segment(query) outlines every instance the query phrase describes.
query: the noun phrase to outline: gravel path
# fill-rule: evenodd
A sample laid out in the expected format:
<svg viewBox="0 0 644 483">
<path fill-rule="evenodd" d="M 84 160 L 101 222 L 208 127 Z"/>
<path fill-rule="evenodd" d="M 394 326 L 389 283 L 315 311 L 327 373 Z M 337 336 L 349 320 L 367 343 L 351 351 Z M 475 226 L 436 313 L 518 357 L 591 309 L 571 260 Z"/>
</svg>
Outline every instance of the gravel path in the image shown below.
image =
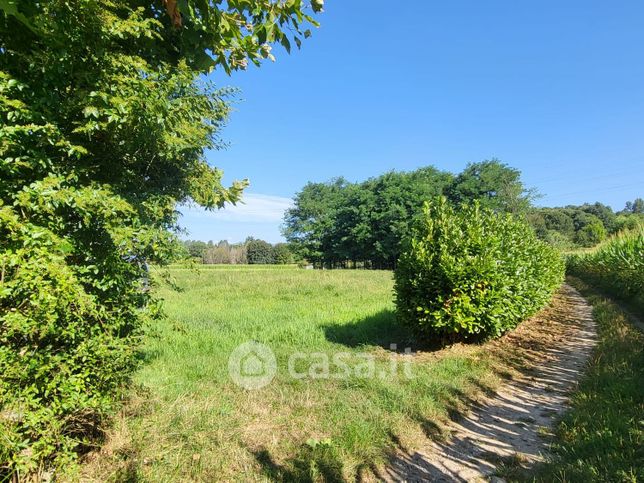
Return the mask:
<svg viewBox="0 0 644 483">
<path fill-rule="evenodd" d="M 494 476 L 500 465 L 519 464 L 525 468 L 542 460 L 547 449 L 547 441 L 541 436 L 552 428 L 558 415 L 565 410 L 568 396 L 582 373 L 595 342 L 596 332 L 589 305 L 574 288 L 565 284 L 555 297 L 551 306 L 539 316 L 525 324 L 531 327 L 532 335 L 522 338 L 520 344 L 529 361 L 527 368 L 521 368 L 519 376 L 501 386 L 496 393 L 479 401 L 468 414 L 451 423 L 449 428 L 450 438 L 445 442 L 427 441 L 427 446 L 416 452 L 406 452 L 402 448 L 382 476 L 387 481 L 441 481 L 458 482 L 503 480 Z"/>
</svg>

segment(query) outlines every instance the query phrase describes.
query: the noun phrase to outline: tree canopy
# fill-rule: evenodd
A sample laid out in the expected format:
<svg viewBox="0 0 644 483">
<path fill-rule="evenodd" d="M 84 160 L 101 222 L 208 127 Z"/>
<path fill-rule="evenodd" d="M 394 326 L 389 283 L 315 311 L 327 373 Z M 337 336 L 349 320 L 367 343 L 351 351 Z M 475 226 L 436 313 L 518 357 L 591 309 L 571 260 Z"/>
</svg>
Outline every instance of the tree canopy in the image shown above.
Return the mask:
<svg viewBox="0 0 644 483">
<path fill-rule="evenodd" d="M 607 235 L 615 233 L 625 229 L 631 229 L 644 224 L 644 216 L 628 210 L 616 214 L 611 207 L 598 202 L 595 203 L 586 203 L 579 206 L 569 205 L 564 207 L 546 208 L 533 208 L 528 215 L 528 219 L 539 237 L 563 249 L 570 249 L 576 247 L 593 247 L 605 239 Z"/>
<path fill-rule="evenodd" d="M 539 238 L 561 249 L 595 246 L 609 234 L 644 223 L 638 211 L 644 202 L 640 199 L 627 203 L 625 210 L 618 215 L 608 206 L 598 202 L 575 206 L 549 208 L 533 206 L 536 192 L 527 188 L 521 179 L 521 172 L 495 159 L 467 164 L 463 171 L 456 175 L 429 166 L 412 172 L 391 172 L 357 183 L 352 183 L 343 178 L 337 178 L 325 183 L 308 183 L 295 197 L 294 206 L 286 212 L 283 233 L 298 256 L 311 262 L 317 266 L 332 267 L 394 268 L 400 254 L 400 243 L 421 211 L 424 202 L 443 194 L 453 207 L 476 200 L 480 206 L 498 213 L 507 213 L 527 219 Z"/>
<path fill-rule="evenodd" d="M 451 203 L 456 204 L 476 199 L 490 209 L 523 215 L 530 206 L 531 194 L 523 185 L 518 171 L 496 160 L 470 164 L 458 177 L 430 166 L 411 172 L 392 172 L 358 183 L 351 183 L 340 177 L 325 183 L 309 183 L 296 195 L 294 206 L 285 215 L 284 235 L 301 257 L 321 266 L 360 266 L 372 268 L 394 268 L 399 255 L 401 239 L 408 233 L 414 218 L 418 215 L 424 202 L 440 195 L 447 195 Z"/>
</svg>

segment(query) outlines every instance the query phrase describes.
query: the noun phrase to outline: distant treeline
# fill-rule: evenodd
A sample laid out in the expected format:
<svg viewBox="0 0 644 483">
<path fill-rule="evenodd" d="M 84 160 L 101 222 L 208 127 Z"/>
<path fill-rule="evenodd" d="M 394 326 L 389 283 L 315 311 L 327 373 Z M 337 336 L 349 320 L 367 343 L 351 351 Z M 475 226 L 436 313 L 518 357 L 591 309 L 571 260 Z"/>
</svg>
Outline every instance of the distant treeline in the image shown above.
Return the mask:
<svg viewBox="0 0 644 483">
<path fill-rule="evenodd" d="M 640 199 L 628 204 L 624 211 L 617 214 L 609 207 L 598 203 L 576 207 L 556 208 L 534 208 L 532 203 L 536 196 L 534 191 L 526 188 L 521 179 L 521 172 L 495 159 L 470 164 L 458 176 L 429 166 L 412 172 L 392 172 L 358 183 L 352 183 L 340 177 L 324 183 L 309 183 L 295 196 L 294 207 L 286 212 L 283 233 L 297 257 L 308 260 L 316 266 L 329 268 L 354 267 L 387 269 L 395 267 L 400 253 L 400 241 L 409 233 L 414 220 L 421 210 L 424 201 L 443 195 L 455 206 L 478 199 L 481 205 L 500 212 L 508 212 L 527 219 L 540 237 L 561 248 L 571 248 L 577 246 L 591 246 L 601 241 L 607 235 L 641 220 L 644 209 L 644 202 Z"/>
<path fill-rule="evenodd" d="M 296 262 L 293 254 L 286 243 L 271 244 L 266 241 L 249 237 L 242 243 L 232 244 L 225 240 L 217 243 L 189 240 L 182 242 L 184 247 L 184 258 L 192 259 L 205 264 L 288 264 Z"/>
<path fill-rule="evenodd" d="M 598 202 L 579 206 L 569 206 L 558 208 L 535 208 L 528 213 L 528 220 L 535 230 L 538 236 L 561 249 L 573 249 L 577 247 L 593 247 L 602 241 L 609 235 L 629 229 L 633 229 L 644 224 L 644 200 L 639 198 L 632 202 L 627 202 L 624 210 L 616 213 L 608 206 Z"/>
</svg>

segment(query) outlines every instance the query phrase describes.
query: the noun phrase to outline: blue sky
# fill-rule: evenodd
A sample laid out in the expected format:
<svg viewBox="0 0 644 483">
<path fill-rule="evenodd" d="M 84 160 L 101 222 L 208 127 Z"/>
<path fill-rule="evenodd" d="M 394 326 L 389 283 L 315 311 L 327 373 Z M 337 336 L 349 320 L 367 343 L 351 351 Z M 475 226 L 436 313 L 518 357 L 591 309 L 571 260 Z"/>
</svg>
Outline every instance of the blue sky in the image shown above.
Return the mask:
<svg viewBox="0 0 644 483">
<path fill-rule="evenodd" d="M 222 135 L 229 145 L 226 150 L 208 153 L 208 161 L 225 170 L 225 180 L 250 178 L 245 205 L 213 213 L 184 209 L 183 223 L 192 239 L 241 241 L 250 235 L 273 242 L 280 241 L 279 224 L 290 199 L 307 181 L 324 181 L 340 175 L 356 182 L 392 169 L 409 170 L 429 165 L 459 173 L 467 163 L 495 157 L 522 171 L 524 182 L 544 195 L 537 204 L 552 206 L 600 201 L 620 210 L 626 202 L 644 194 L 644 1 L 565 0 L 536 2 L 411 0 L 406 2 L 347 0 L 327 0 L 320 28 L 290 57 L 279 46 L 273 49 L 278 61 L 228 77 L 218 72 L 211 76 L 218 85 L 241 88 L 234 112 Z"/>
</svg>

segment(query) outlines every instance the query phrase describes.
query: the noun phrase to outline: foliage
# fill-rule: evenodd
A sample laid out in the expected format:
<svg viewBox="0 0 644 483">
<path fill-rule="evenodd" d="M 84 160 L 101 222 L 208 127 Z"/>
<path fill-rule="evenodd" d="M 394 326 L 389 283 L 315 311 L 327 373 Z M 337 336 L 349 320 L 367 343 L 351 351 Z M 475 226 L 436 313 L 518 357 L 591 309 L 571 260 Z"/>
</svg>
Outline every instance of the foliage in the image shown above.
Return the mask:
<svg viewBox="0 0 644 483">
<path fill-rule="evenodd" d="M 456 205 L 478 199 L 482 207 L 515 214 L 524 213 L 528 210 L 535 195 L 532 190 L 527 190 L 521 180 L 521 174 L 519 170 L 510 167 L 502 163 L 497 158 L 477 163 L 470 163 L 454 180 L 449 187 L 446 194 L 451 201 Z"/>
<path fill-rule="evenodd" d="M 396 307 L 400 318 L 424 337 L 452 339 L 459 338 L 497 336 L 514 327 L 549 301 L 554 290 L 561 284 L 563 276 L 563 262 L 555 250 L 538 240 L 529 226 L 507 214 L 503 215 L 480 206 L 478 202 L 454 209 L 443 196 L 431 204 L 425 203 L 422 217 L 417 222 L 401 256 L 395 274 Z"/>
<path fill-rule="evenodd" d="M 601 221 L 597 218 L 586 222 L 583 227 L 578 230 L 575 235 L 575 241 L 579 246 L 586 247 L 591 247 L 596 245 L 602 241 L 606 236 L 606 231 Z"/>
<path fill-rule="evenodd" d="M 284 234 L 300 257 L 309 260 L 318 266 L 337 267 L 394 268 L 400 253 L 400 241 L 407 235 L 422 202 L 443 194 L 449 194 L 451 203 L 479 199 L 483 205 L 503 211 L 522 213 L 530 203 L 531 193 L 525 189 L 520 180 L 520 173 L 495 160 L 470 165 L 457 177 L 429 166 L 412 172 L 390 172 L 362 183 L 350 183 L 340 177 L 327 183 L 308 183 L 296 197 L 294 207 L 286 212 Z"/>
<path fill-rule="evenodd" d="M 617 298 L 630 301 L 644 309 L 644 227 L 635 230 L 623 232 L 612 237 L 591 253 L 573 254 L 567 260 L 567 271 L 597 286 Z"/>
<path fill-rule="evenodd" d="M 585 204 L 580 207 L 579 208 L 586 213 L 593 215 L 599 219 L 603 228 L 609 233 L 613 233 L 615 230 L 616 215 L 613 211 L 611 207 L 598 202 L 591 204 Z"/>
<path fill-rule="evenodd" d="M 285 31 L 293 32 L 299 46 L 302 23 L 312 23 L 301 2 L 244 1 L 208 2 L 201 0 L 169 1 L 111 0 L 1 0 L 0 5 L 0 380 L 0 466 L 11 474 L 49 467 L 66 468 L 110 409 L 134 362 L 132 355 L 143 322 L 157 312 L 145 286 L 148 262 L 165 262 L 175 250 L 176 204 L 193 201 L 211 210 L 238 199 L 246 182 L 235 182 L 229 189 L 221 185 L 222 172 L 206 163 L 203 150 L 222 146 L 217 134 L 229 112 L 230 90 L 217 90 L 199 75 L 218 65 L 229 71 L 270 56 L 269 41 L 290 45 Z"/>
<path fill-rule="evenodd" d="M 632 211 L 627 207 L 635 205 L 629 202 L 626 209 L 618 214 L 614 213 L 611 207 L 597 202 L 593 204 L 588 203 L 578 206 L 569 205 L 565 207 L 549 208 L 534 208 L 528 212 L 527 219 L 540 238 L 549 242 L 553 242 L 555 246 L 565 249 L 571 249 L 577 247 L 592 247 L 602 242 L 608 235 L 617 233 L 626 229 L 634 229 L 644 223 L 644 216 Z"/>
<path fill-rule="evenodd" d="M 191 258 L 197 258 L 201 259 L 203 256 L 205 251 L 213 245 L 202 241 L 194 240 L 187 240 L 182 242 L 182 244 L 184 251 L 183 256 Z"/>
<path fill-rule="evenodd" d="M 599 295 L 589 287 L 577 280 L 571 281 L 593 305 L 593 314 L 597 323 L 598 341 L 585 374 L 571 400 L 571 409 L 567 411 L 556 432 L 557 438 L 552 446 L 553 457 L 539 468 L 535 480 L 544 482 L 559 481 L 590 481 L 605 482 L 612 481 L 635 482 L 644 480 L 644 427 L 641 420 L 644 408 L 644 335 L 630 323 L 628 315 L 615 304 Z"/>
<path fill-rule="evenodd" d="M 247 250 L 246 245 L 242 243 L 238 244 L 230 244 L 226 241 L 222 241 L 215 245 L 211 242 L 208 243 L 201 254 L 200 261 L 205 264 L 231 264 L 235 265 L 248 263 Z"/>
<path fill-rule="evenodd" d="M 567 237 L 563 234 L 555 230 L 547 230 L 543 239 L 543 240 L 554 248 L 560 251 L 568 251 L 576 248 L 576 245 Z"/>
<path fill-rule="evenodd" d="M 241 264 L 290 264 L 295 263 L 295 258 L 288 243 L 267 244 L 267 242 L 249 237 L 244 243 L 231 243 L 225 240 L 219 242 L 215 245 L 212 241 L 207 242 L 188 240 L 182 242 L 183 250 L 182 259 L 188 258 L 206 264 L 230 264 L 234 265 Z M 251 253 L 249 261 L 249 247 Z"/>
<path fill-rule="evenodd" d="M 641 227 L 644 227 L 644 214 L 637 214 L 633 215 L 625 214 L 620 214 L 616 217 L 615 224 L 615 231 L 620 232 L 630 230 L 635 230 Z"/>
<path fill-rule="evenodd" d="M 272 245 L 265 241 L 251 238 L 246 241 L 247 259 L 249 264 L 271 264 L 275 263 L 274 252 Z"/>
<path fill-rule="evenodd" d="M 273 246 L 273 259 L 275 264 L 279 264 L 283 265 L 295 263 L 295 259 L 288 244 L 284 243 L 278 243 Z"/>
<path fill-rule="evenodd" d="M 623 213 L 644 214 L 644 199 L 640 198 L 637 198 L 633 201 L 628 201 L 625 206 Z"/>
<path fill-rule="evenodd" d="M 78 449 L 96 429 L 94 425 L 113 407 L 113 401 L 134 363 L 132 352 L 138 335 L 142 317 L 153 315 L 152 307 L 140 312 L 149 297 L 141 290 L 139 257 L 146 257 L 138 241 L 148 237 L 144 244 L 164 244 L 165 240 L 151 238 L 168 236 L 137 227 L 136 216 L 130 205 L 105 189 L 91 187 L 76 189 L 67 187 L 61 179 L 48 179 L 33 184 L 18 194 L 13 207 L 0 207 L 0 237 L 3 249 L 0 255 L 0 375 L 0 401 L 2 405 L 0 431 L 2 463 L 14 465 L 23 472 L 36 470 L 37 461 L 56 455 L 58 464 L 69 463 L 71 451 Z M 61 237 L 59 226 L 74 223 L 76 232 L 73 237 Z"/>
</svg>

